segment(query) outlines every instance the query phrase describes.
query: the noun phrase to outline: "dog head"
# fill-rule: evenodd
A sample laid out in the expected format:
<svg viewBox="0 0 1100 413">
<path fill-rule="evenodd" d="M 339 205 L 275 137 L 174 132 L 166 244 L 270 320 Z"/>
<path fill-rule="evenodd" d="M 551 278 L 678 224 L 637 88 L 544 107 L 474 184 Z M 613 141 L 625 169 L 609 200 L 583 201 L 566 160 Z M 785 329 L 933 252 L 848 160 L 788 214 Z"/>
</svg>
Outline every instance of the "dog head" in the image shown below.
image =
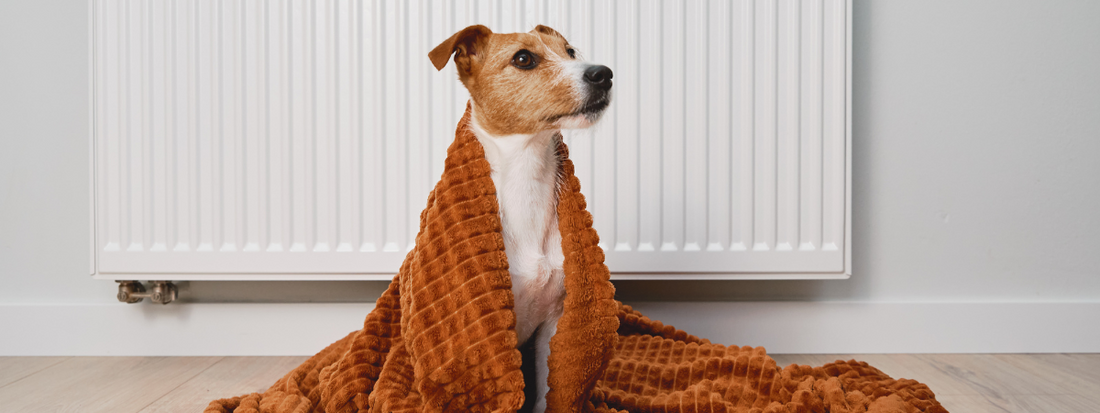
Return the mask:
<svg viewBox="0 0 1100 413">
<path fill-rule="evenodd" d="M 576 51 L 561 34 L 551 28 L 540 25 L 528 33 L 497 34 L 481 24 L 465 28 L 443 42 L 428 54 L 437 70 L 442 70 L 453 54 L 460 80 L 470 93 L 475 109 L 475 116 L 479 126 L 494 135 L 531 134 L 546 130 L 566 128 L 584 128 L 596 123 L 609 104 L 613 73 L 609 67 L 584 63 Z"/>
</svg>

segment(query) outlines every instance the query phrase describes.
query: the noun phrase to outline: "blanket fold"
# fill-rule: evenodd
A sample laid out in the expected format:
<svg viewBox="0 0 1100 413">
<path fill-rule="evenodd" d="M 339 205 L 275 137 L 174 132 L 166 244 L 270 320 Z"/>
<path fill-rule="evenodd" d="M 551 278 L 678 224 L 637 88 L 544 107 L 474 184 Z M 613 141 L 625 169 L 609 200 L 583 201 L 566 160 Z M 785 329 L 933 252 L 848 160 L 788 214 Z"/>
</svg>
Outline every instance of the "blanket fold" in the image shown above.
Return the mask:
<svg viewBox="0 0 1100 413">
<path fill-rule="evenodd" d="M 329 346 L 284 376 L 264 392 L 212 401 L 206 413 L 415 412 L 517 412 L 524 404 L 524 383 L 516 332 L 513 300 L 497 200 L 484 152 L 470 128 L 469 106 L 448 152 L 444 173 L 427 199 L 414 249 L 409 252 L 399 271 L 367 317 L 362 328 Z M 563 314 L 550 344 L 547 412 L 747 412 L 751 413 L 856 412 L 945 412 L 926 385 L 910 380 L 895 380 L 867 364 L 855 361 L 831 363 L 818 367 L 792 365 L 782 369 L 760 348 L 716 345 L 650 319 L 614 299 L 614 289 L 566 147 L 558 140 L 561 158 L 558 215 L 563 247 L 566 297 Z"/>
</svg>

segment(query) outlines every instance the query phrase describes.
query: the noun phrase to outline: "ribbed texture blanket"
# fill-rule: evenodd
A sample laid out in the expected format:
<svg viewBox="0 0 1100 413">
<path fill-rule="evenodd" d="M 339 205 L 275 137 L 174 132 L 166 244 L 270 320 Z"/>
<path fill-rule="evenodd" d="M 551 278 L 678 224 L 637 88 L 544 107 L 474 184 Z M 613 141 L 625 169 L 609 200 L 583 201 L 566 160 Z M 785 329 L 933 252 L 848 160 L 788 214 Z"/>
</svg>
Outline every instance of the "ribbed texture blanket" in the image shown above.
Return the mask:
<svg viewBox="0 0 1100 413">
<path fill-rule="evenodd" d="M 206 413 L 415 412 L 513 412 L 522 408 L 525 400 L 521 353 L 517 348 L 512 292 L 494 187 L 482 147 L 471 130 L 469 108 L 448 151 L 444 174 L 428 197 L 415 246 L 361 328 L 319 352 L 263 392 L 210 402 Z M 854 361 L 833 363 L 818 367 L 792 365 L 780 369 L 762 348 L 717 345 L 649 319 L 616 300 L 601 248 L 564 143 L 559 143 L 561 159 L 558 213 L 564 260 L 566 298 L 563 313 L 550 345 L 547 412 L 743 412 L 750 413 L 871 412 L 881 413 L 946 412 L 926 385 L 910 380 L 895 380 L 867 364 Z M 293 326 L 278 326 L 293 334 Z"/>
</svg>

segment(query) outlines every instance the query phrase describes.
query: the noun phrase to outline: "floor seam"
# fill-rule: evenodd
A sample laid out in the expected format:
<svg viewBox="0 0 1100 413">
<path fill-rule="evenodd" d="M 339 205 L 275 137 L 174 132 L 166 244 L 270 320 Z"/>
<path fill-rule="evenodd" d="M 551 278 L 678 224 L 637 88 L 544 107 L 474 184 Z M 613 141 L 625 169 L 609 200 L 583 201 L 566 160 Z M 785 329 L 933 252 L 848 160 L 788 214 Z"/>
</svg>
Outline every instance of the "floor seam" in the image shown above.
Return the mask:
<svg viewBox="0 0 1100 413">
<path fill-rule="evenodd" d="M 173 392 L 185 384 L 189 383 L 192 380 L 226 359 L 226 357 L 222 356 L 217 360 L 187 379 L 181 382 L 176 386 L 168 390 L 158 397 L 139 409 L 134 412 L 136 413 L 140 413 L 149 407 Z"/>
<path fill-rule="evenodd" d="M 68 356 L 54 363 L 35 371 L 28 374 L 4 385 L 0 386 L 0 390 L 10 385 L 14 384 L 34 375 L 47 370 L 51 368 L 74 358 L 73 356 Z"/>
</svg>

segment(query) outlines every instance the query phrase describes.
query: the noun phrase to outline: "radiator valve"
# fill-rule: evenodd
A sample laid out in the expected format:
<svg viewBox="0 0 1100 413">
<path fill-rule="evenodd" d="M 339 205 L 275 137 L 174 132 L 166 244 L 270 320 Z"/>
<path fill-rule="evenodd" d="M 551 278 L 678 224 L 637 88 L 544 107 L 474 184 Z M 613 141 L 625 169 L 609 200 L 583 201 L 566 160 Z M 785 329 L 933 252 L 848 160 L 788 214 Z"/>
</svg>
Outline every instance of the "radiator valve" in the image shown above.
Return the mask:
<svg viewBox="0 0 1100 413">
<path fill-rule="evenodd" d="M 149 298 L 154 302 L 162 304 L 167 304 L 175 300 L 178 295 L 178 287 L 169 281 L 151 281 L 152 285 L 150 293 L 139 281 L 119 281 L 119 291 L 117 297 L 120 302 L 131 303 L 137 303 L 143 301 L 144 298 Z"/>
</svg>

